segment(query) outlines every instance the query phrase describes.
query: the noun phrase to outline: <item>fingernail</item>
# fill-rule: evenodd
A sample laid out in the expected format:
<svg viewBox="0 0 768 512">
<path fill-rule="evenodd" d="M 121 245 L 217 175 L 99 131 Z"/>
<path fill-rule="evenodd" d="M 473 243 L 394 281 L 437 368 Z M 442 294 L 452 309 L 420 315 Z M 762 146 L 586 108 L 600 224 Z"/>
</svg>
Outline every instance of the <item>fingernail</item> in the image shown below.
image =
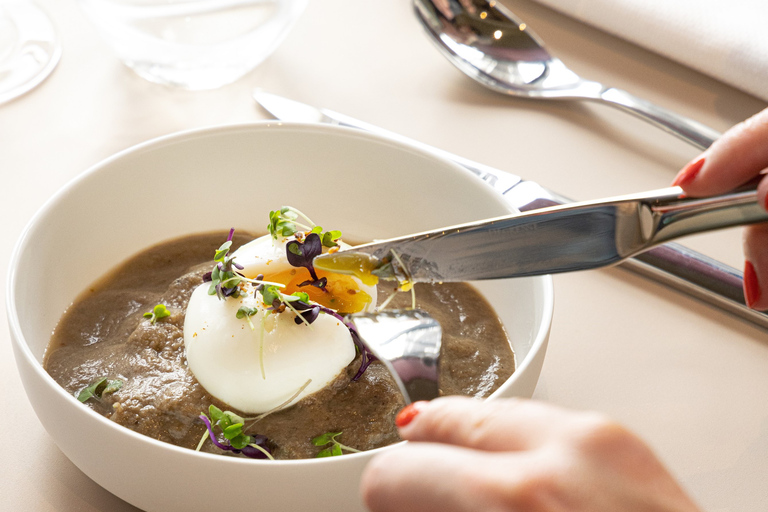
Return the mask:
<svg viewBox="0 0 768 512">
<path fill-rule="evenodd" d="M 746 303 L 748 307 L 752 308 L 755 303 L 761 298 L 761 292 L 755 269 L 751 262 L 747 261 L 745 264 L 743 280 L 743 285 Z"/>
<path fill-rule="evenodd" d="M 673 186 L 681 186 L 681 187 L 690 183 L 695 179 L 703 166 L 705 161 L 705 157 L 700 157 L 700 158 L 687 164 L 678 174 L 673 181 Z"/>
<path fill-rule="evenodd" d="M 412 403 L 400 410 L 395 419 L 396 426 L 400 428 L 405 426 L 412 422 L 412 421 L 428 403 L 427 401 L 418 401 Z"/>
</svg>

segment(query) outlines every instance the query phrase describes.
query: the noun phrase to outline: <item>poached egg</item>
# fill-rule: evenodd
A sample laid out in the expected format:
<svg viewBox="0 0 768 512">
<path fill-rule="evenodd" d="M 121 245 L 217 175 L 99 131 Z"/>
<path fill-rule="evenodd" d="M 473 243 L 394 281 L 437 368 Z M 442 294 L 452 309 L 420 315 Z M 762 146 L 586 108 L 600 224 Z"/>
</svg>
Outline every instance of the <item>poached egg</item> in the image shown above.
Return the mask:
<svg viewBox="0 0 768 512">
<path fill-rule="evenodd" d="M 269 309 L 252 283 L 242 282 L 239 297 L 222 299 L 208 293 L 210 283 L 204 283 L 193 291 L 188 305 L 184 327 L 185 347 L 189 368 L 203 387 L 213 396 L 242 412 L 260 414 L 287 405 L 324 388 L 342 372 L 356 356 L 356 350 L 348 328 L 334 316 L 321 313 L 311 325 L 295 322 L 296 314 L 289 309 L 277 314 Z M 286 255 L 286 245 L 294 237 L 274 239 L 267 235 L 244 245 L 232 254 L 235 263 L 243 267 L 238 272 L 252 280 L 263 274 L 262 280 L 285 285 L 280 291 L 286 295 L 298 291 L 307 293 L 312 301 L 340 313 L 349 313 L 374 310 L 377 298 L 375 286 L 366 286 L 356 277 L 317 271 L 318 278 L 327 278 L 325 289 L 300 284 L 312 279 L 307 268 L 291 266 Z M 253 313 L 237 318 L 239 308 L 246 308 Z"/>
</svg>

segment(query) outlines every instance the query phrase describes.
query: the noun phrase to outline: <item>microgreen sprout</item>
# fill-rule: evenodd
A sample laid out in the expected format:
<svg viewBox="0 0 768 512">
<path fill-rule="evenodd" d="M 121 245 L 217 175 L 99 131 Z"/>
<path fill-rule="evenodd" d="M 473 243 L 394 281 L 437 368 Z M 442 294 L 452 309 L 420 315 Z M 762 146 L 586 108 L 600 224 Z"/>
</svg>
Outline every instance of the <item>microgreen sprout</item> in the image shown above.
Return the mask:
<svg viewBox="0 0 768 512">
<path fill-rule="evenodd" d="M 328 432 L 312 439 L 312 444 L 317 447 L 321 447 L 331 444 L 320 451 L 315 457 L 318 458 L 343 455 L 343 451 L 354 452 L 360 452 L 360 450 L 347 446 L 339 442 L 336 438 L 342 434 L 342 432 Z"/>
<path fill-rule="evenodd" d="M 215 267 L 211 272 L 204 275 L 203 280 L 211 283 L 208 292 L 209 295 L 217 295 L 220 300 L 228 297 L 238 298 L 239 294 L 239 285 L 242 281 L 243 277 L 238 271 L 244 268 L 236 263 L 233 257 L 229 256 L 229 252 L 231 248 L 234 232 L 234 228 L 232 228 L 226 241 L 216 251 L 214 257 Z"/>
<path fill-rule="evenodd" d="M 204 423 L 207 430 L 197 448 L 199 452 L 207 434 L 215 446 L 223 450 L 239 453 L 251 458 L 262 459 L 266 458 L 274 460 L 267 446 L 268 438 L 262 435 L 248 435 L 243 432 L 244 419 L 231 411 L 223 411 L 211 404 L 209 408 L 210 420 L 205 413 L 201 413 L 199 417 Z M 224 441 L 217 439 L 214 430 L 216 426 L 223 432 Z"/>
<path fill-rule="evenodd" d="M 101 400 L 106 395 L 117 391 L 123 386 L 123 381 L 118 379 L 111 380 L 104 377 L 102 377 L 81 390 L 77 396 L 77 398 L 80 402 L 84 403 L 91 398 L 95 398 L 97 400 Z"/>
<path fill-rule="evenodd" d="M 297 209 L 289 206 L 284 206 L 280 210 L 270 211 L 268 230 L 274 240 L 280 236 L 287 237 L 295 235 L 299 238 L 303 237 L 301 230 L 305 231 L 309 234 L 317 234 L 320 238 L 322 245 L 329 248 L 338 246 L 338 241 L 342 235 L 341 231 L 337 230 L 323 231 L 322 227 L 317 225 L 307 216 Z M 305 223 L 297 221 L 300 218 L 307 222 Z"/>
<path fill-rule="evenodd" d="M 246 306 L 241 306 L 237 311 L 235 316 L 239 319 L 246 318 L 246 319 L 250 326 L 253 331 L 255 328 L 250 318 L 250 317 L 254 315 L 258 312 L 258 308 L 250 308 Z"/>
<path fill-rule="evenodd" d="M 341 231 L 335 230 L 322 233 L 322 245 L 329 248 L 336 247 L 339 245 L 337 242 L 341 237 L 342 235 Z"/>
<path fill-rule="evenodd" d="M 320 237 L 317 233 L 312 232 L 301 241 L 297 239 L 289 241 L 286 245 L 286 255 L 289 263 L 294 267 L 301 267 L 306 268 L 313 279 L 302 282 L 299 286 L 304 286 L 311 285 L 324 290 L 327 283 L 327 277 L 319 278 L 314 268 L 313 263 L 314 258 L 322 253 L 323 244 Z"/>
<path fill-rule="evenodd" d="M 157 320 L 170 316 L 170 313 L 164 304 L 157 304 L 152 311 L 145 312 L 143 315 L 144 318 L 148 318 L 151 324 L 155 324 Z"/>
<path fill-rule="evenodd" d="M 314 227 L 314 224 L 308 217 L 298 210 L 289 206 L 283 206 L 280 210 L 274 211 L 270 211 L 269 216 L 269 221 L 268 230 L 274 240 L 281 236 L 287 237 L 294 235 L 300 228 L 309 231 Z M 303 218 L 309 225 L 297 221 L 299 217 Z"/>
</svg>

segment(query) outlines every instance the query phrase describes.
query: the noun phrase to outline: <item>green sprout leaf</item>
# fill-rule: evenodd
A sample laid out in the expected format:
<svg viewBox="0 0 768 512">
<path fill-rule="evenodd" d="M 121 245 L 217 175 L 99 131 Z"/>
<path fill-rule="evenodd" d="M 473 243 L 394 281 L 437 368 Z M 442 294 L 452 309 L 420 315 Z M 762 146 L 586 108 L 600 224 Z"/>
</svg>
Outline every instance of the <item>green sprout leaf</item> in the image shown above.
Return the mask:
<svg viewBox="0 0 768 512">
<path fill-rule="evenodd" d="M 252 443 L 251 437 L 243 433 L 245 419 L 230 411 L 223 411 L 211 404 L 209 408 L 209 413 L 214 425 L 220 427 L 225 438 L 229 441 L 233 448 L 242 449 Z"/>
<path fill-rule="evenodd" d="M 236 317 L 239 319 L 250 317 L 254 315 L 258 312 L 258 308 L 250 308 L 246 306 L 243 306 L 238 309 L 236 313 Z"/>
<path fill-rule="evenodd" d="M 303 255 L 302 248 L 301 244 L 300 244 L 292 243 L 294 244 L 289 244 L 287 247 L 290 252 L 298 256 L 302 256 Z"/>
<path fill-rule="evenodd" d="M 294 234 L 299 230 L 296 223 L 294 221 L 298 218 L 298 214 L 290 207 L 283 207 L 279 210 L 275 211 L 270 211 L 269 216 L 269 221 L 268 230 L 274 239 L 276 239 L 280 236 L 288 237 Z"/>
<path fill-rule="evenodd" d="M 332 231 L 328 231 L 323 233 L 321 238 L 323 246 L 330 248 L 338 246 L 337 241 L 341 238 L 342 234 L 341 231 L 334 230 Z"/>
<path fill-rule="evenodd" d="M 284 300 L 288 301 L 292 301 L 299 300 L 309 304 L 311 300 L 309 296 L 306 292 L 300 292 L 296 291 L 298 292 L 294 292 L 289 296 L 283 296 Z"/>
<path fill-rule="evenodd" d="M 324 446 L 334 441 L 336 437 L 342 434 L 342 432 L 330 432 L 323 434 L 312 439 L 312 444 L 319 447 Z"/>
<path fill-rule="evenodd" d="M 336 438 L 342 435 L 342 432 L 327 432 L 329 433 L 322 434 L 312 439 L 312 443 L 314 446 L 321 447 L 331 444 L 331 446 L 324 447 L 315 457 L 319 458 L 343 455 L 343 451 L 352 452 L 359 452 L 360 450 L 347 446 L 339 442 Z"/>
<path fill-rule="evenodd" d="M 223 243 L 215 253 L 214 256 L 214 262 L 224 262 L 225 259 L 232 245 L 232 240 L 228 240 Z"/>
<path fill-rule="evenodd" d="M 260 292 L 262 295 L 264 303 L 271 306 L 275 300 L 282 300 L 283 295 L 280 291 L 280 287 L 273 285 L 268 285 L 261 288 Z"/>
<path fill-rule="evenodd" d="M 113 393 L 119 390 L 123 386 L 123 381 L 118 379 L 110 380 L 105 377 L 101 377 L 80 391 L 77 398 L 80 402 L 84 403 L 91 398 L 101 400 L 105 395 Z"/>
<path fill-rule="evenodd" d="M 152 311 L 146 312 L 143 315 L 144 318 L 148 318 L 151 324 L 155 324 L 157 320 L 170 316 L 170 313 L 164 304 L 159 304 L 154 307 Z"/>
</svg>

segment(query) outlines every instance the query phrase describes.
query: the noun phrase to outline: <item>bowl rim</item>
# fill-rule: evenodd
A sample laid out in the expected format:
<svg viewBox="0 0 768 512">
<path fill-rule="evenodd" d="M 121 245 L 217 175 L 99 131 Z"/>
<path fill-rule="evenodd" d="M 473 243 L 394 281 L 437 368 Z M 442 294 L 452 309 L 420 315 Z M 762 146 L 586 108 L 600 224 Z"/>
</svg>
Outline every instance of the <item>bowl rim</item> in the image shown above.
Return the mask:
<svg viewBox="0 0 768 512">
<path fill-rule="evenodd" d="M 22 331 L 16 306 L 17 269 L 20 258 L 40 220 L 80 183 L 110 164 L 131 154 L 150 148 L 194 137 L 246 130 L 268 130 L 272 129 L 297 130 L 314 130 L 357 137 L 380 143 L 384 143 L 440 161 L 444 165 L 473 177 L 471 172 L 441 155 L 397 139 L 353 128 L 329 124 L 259 120 L 239 123 L 232 123 L 187 129 L 152 138 L 123 149 L 95 163 L 69 180 L 42 204 L 26 224 L 15 244 L 8 265 L 5 294 L 6 302 L 6 312 L 11 341 L 17 357 L 23 357 L 36 375 L 57 394 L 74 405 L 80 405 L 76 398 L 55 382 L 32 352 Z M 338 464 L 372 456 L 380 451 L 403 445 L 406 440 L 362 452 L 347 454 L 343 457 L 331 457 L 316 459 L 274 460 L 251 459 L 236 457 L 223 457 L 219 454 L 196 451 L 163 442 L 121 426 L 89 408 L 83 410 L 109 429 L 116 429 L 140 443 L 144 443 L 185 456 L 209 458 L 219 464 L 274 465 L 286 466 L 310 464 Z M 527 368 L 548 342 L 554 310 L 554 289 L 552 275 L 534 276 L 540 283 L 542 293 L 542 318 L 538 323 L 537 332 L 525 359 L 517 363 L 513 375 L 487 398 L 492 399 L 512 384 L 523 368 Z"/>
</svg>

